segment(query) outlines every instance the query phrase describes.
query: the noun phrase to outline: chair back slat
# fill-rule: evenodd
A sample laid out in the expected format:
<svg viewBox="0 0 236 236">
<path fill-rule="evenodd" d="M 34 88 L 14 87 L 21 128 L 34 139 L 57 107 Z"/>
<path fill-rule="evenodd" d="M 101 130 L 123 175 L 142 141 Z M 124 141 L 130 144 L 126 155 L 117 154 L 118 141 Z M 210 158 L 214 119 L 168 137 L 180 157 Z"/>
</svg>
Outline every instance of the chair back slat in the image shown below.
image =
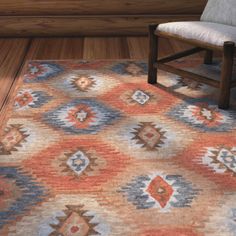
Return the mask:
<svg viewBox="0 0 236 236">
<path fill-rule="evenodd" d="M 205 21 L 210 22 L 219 23 L 223 24 L 236 26 L 236 0 L 208 0 L 208 2 L 203 13 L 201 17 L 201 21 Z"/>
</svg>

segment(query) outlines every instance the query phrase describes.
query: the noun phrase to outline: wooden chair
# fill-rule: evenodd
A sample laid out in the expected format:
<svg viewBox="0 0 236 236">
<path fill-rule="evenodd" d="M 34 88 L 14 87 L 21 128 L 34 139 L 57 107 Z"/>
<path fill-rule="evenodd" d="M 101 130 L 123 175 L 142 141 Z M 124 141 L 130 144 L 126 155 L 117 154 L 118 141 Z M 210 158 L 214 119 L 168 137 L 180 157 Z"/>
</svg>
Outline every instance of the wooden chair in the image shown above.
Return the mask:
<svg viewBox="0 0 236 236">
<path fill-rule="evenodd" d="M 157 83 L 157 69 L 159 69 L 201 82 L 220 89 L 220 92 L 218 104 L 219 108 L 224 109 L 229 109 L 230 93 L 231 88 L 236 86 L 236 80 L 232 79 L 234 59 L 236 52 L 235 48 L 236 42 L 236 0 L 209 0 L 203 13 L 200 21 L 184 22 L 175 22 L 149 26 L 149 62 L 148 83 L 153 84 Z M 223 57 L 220 80 L 217 80 L 210 78 L 191 72 L 176 68 L 168 64 L 168 62 L 200 52 L 201 51 L 205 51 L 205 55 L 204 64 L 212 64 L 213 56 L 213 51 L 218 51 L 222 53 Z M 159 59 L 158 58 L 158 40 L 160 36 L 169 39 L 176 39 L 190 44 L 194 46 L 194 48 L 172 55 Z"/>
</svg>

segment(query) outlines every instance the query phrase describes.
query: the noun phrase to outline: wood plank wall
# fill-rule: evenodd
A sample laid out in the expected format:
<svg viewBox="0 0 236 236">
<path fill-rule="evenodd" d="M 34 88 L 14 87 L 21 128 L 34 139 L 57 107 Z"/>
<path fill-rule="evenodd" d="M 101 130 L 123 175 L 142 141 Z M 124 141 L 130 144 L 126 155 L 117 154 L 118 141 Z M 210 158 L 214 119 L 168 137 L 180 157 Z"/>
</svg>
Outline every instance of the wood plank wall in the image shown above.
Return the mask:
<svg viewBox="0 0 236 236">
<path fill-rule="evenodd" d="M 207 0 L 127 0 L 36 0 L 0 0 L 0 34 L 2 37 L 15 36 L 58 36 L 105 35 L 143 35 L 147 34 L 147 25 L 151 23 L 160 23 L 169 21 L 186 20 L 198 20 Z"/>
</svg>

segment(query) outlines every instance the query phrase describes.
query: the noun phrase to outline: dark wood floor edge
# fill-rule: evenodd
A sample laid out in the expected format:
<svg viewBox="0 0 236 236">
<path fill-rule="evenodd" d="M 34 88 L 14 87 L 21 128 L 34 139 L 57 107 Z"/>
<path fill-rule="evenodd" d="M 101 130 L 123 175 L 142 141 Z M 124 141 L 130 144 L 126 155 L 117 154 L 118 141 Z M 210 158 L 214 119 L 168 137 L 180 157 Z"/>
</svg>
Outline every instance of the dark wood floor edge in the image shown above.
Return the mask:
<svg viewBox="0 0 236 236">
<path fill-rule="evenodd" d="M 121 42 L 123 42 L 122 45 L 124 46 L 123 50 L 125 53 L 124 57 L 126 58 L 124 59 L 131 59 L 131 56 L 129 48 L 128 43 L 127 37 L 121 37 Z"/>
<path fill-rule="evenodd" d="M 0 127 L 3 125 L 6 115 L 7 110 L 11 108 L 6 107 L 8 106 L 7 105 L 11 99 L 11 95 L 14 91 L 16 87 L 18 80 L 19 79 L 23 69 L 24 68 L 28 53 L 32 44 L 33 38 L 29 39 L 28 39 L 27 45 L 25 47 L 24 51 L 22 55 L 22 59 L 20 63 L 19 64 L 18 68 L 15 73 L 14 77 L 11 84 L 6 96 L 3 101 L 0 108 Z M 0 129 L 0 133 L 1 135 L 1 131 Z"/>
</svg>

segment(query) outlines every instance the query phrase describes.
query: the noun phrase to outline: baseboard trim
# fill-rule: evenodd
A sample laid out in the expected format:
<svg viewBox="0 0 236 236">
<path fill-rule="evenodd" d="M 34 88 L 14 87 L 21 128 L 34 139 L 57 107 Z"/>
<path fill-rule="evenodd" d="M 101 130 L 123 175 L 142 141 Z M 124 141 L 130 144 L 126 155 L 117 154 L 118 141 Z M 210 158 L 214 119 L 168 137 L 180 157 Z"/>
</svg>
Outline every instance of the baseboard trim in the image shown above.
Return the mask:
<svg viewBox="0 0 236 236">
<path fill-rule="evenodd" d="M 0 37 L 27 37 L 68 36 L 91 36 L 114 35 L 147 35 L 147 26 L 151 23 L 156 23 L 158 24 L 166 22 L 179 21 L 186 21 L 199 20 L 200 16 L 198 15 L 94 15 L 90 16 L 0 16 Z"/>
</svg>

